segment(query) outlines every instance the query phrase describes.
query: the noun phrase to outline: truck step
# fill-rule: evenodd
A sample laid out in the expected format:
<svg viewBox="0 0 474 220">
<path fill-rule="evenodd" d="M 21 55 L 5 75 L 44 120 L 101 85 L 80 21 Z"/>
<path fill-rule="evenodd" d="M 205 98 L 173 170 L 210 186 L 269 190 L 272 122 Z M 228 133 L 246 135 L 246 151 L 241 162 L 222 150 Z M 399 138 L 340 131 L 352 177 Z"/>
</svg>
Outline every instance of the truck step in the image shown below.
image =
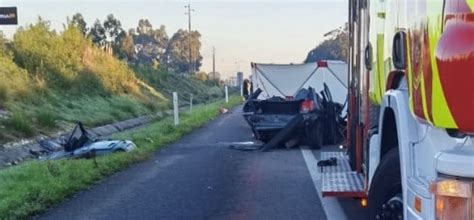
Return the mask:
<svg viewBox="0 0 474 220">
<path fill-rule="evenodd" d="M 331 158 L 336 158 L 337 160 L 337 165 L 335 166 L 331 166 L 323 167 L 323 173 L 331 173 L 348 172 L 352 171 L 348 161 L 349 160 L 347 155 L 343 152 L 321 152 L 320 160 L 327 160 Z"/>
<path fill-rule="evenodd" d="M 337 166 L 328 166 L 323 168 L 323 172 L 321 173 L 322 179 L 322 196 L 350 197 L 361 198 L 366 197 L 364 182 L 364 176 L 360 173 L 351 170 L 349 163 L 348 156 L 343 152 L 322 152 L 320 160 L 326 160 L 332 158 L 337 158 Z"/>
</svg>

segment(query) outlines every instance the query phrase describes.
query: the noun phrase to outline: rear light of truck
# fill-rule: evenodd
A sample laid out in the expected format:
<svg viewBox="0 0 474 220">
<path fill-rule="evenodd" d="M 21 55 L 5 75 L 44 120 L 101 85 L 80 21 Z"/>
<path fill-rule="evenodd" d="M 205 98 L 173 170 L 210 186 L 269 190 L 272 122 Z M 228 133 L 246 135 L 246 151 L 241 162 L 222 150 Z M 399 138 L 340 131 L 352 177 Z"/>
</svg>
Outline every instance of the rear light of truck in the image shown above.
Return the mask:
<svg viewBox="0 0 474 220">
<path fill-rule="evenodd" d="M 307 113 L 313 110 L 314 110 L 314 104 L 313 100 L 306 100 L 302 102 L 300 112 L 303 113 Z"/>
</svg>

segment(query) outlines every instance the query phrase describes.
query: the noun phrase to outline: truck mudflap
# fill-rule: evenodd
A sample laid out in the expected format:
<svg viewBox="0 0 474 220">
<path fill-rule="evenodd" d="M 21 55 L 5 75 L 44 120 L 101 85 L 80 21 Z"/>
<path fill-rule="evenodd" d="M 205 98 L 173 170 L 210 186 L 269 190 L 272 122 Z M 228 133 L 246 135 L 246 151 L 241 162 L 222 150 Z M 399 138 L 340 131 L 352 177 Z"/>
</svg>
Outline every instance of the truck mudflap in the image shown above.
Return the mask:
<svg viewBox="0 0 474 220">
<path fill-rule="evenodd" d="M 322 179 L 322 197 L 330 196 L 341 197 L 346 197 L 363 198 L 367 196 L 364 185 L 364 178 L 362 174 L 351 170 L 349 163 L 349 159 L 347 155 L 343 152 L 321 152 L 321 156 L 320 161 L 329 160 L 332 158 L 336 158 L 337 164 L 330 166 L 324 167 L 320 170 Z"/>
</svg>

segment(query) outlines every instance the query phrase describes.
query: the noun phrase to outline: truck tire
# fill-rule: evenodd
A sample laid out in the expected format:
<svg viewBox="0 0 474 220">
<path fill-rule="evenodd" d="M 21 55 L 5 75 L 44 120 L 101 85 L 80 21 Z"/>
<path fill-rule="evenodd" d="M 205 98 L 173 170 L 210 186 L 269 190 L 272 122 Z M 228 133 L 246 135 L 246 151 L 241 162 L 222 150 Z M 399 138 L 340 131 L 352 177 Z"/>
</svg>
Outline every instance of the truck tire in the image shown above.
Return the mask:
<svg viewBox="0 0 474 220">
<path fill-rule="evenodd" d="M 402 189 L 400 167 L 399 148 L 394 148 L 385 154 L 376 170 L 370 187 L 368 199 L 369 219 L 373 220 L 396 219 L 403 219 L 403 206 Z"/>
</svg>

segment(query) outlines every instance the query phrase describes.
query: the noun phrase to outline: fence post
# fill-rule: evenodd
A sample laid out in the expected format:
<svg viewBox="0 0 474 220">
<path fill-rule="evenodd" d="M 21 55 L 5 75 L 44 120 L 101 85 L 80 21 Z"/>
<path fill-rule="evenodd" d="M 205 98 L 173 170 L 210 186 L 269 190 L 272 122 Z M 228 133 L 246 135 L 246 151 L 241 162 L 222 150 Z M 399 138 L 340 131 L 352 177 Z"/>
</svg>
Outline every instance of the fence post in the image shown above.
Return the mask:
<svg viewBox="0 0 474 220">
<path fill-rule="evenodd" d="M 177 92 L 173 92 L 173 105 L 174 121 L 174 125 L 178 125 L 179 123 L 179 114 L 178 97 Z"/>
<path fill-rule="evenodd" d="M 190 94 L 190 112 L 192 112 L 193 108 L 193 94 Z"/>
<path fill-rule="evenodd" d="M 240 96 L 243 97 L 243 83 L 241 83 L 240 86 Z"/>
</svg>

